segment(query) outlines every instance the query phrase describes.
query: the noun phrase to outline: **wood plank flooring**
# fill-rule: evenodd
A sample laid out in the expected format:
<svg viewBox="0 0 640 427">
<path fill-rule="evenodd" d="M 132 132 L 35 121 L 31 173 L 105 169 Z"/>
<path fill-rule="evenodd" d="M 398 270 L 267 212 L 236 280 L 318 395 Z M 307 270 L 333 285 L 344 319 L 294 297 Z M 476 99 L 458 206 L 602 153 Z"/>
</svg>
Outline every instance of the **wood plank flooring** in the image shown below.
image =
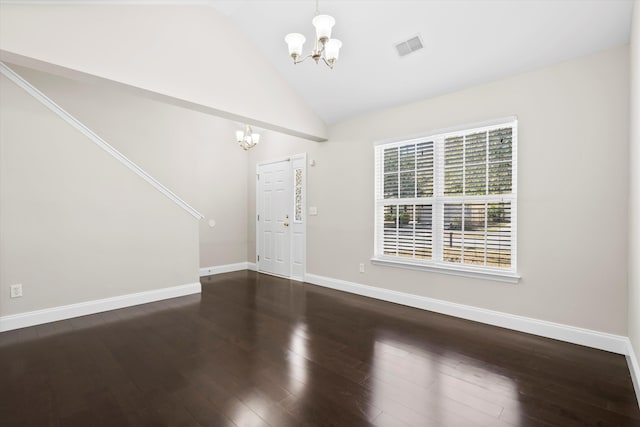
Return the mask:
<svg viewBox="0 0 640 427">
<path fill-rule="evenodd" d="M 625 358 L 618 355 L 264 275 L 246 271 L 202 278 L 204 293 L 0 334 L 0 426 L 275 426 L 586 426 L 640 426 L 640 415 Z"/>
</svg>

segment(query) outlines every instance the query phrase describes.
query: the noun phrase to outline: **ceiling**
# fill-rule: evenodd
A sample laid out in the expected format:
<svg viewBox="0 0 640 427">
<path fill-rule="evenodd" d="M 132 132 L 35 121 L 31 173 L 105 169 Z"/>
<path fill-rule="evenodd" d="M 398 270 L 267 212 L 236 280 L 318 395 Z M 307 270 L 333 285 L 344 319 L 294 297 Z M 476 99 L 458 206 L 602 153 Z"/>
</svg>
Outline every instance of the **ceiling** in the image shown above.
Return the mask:
<svg viewBox="0 0 640 427">
<path fill-rule="evenodd" d="M 407 103 L 507 77 L 522 72 L 628 43 L 630 33 L 632 0 L 440 0 L 410 1 L 320 0 L 320 12 L 332 15 L 337 20 L 332 36 L 343 41 L 340 57 L 333 71 L 310 60 L 294 66 L 287 52 L 284 36 L 290 32 L 302 32 L 307 38 L 303 54 L 310 52 L 314 33 L 311 22 L 315 8 L 314 0 L 212 0 L 209 4 L 233 20 L 262 53 L 317 113 L 329 124 L 364 113 Z M 426 48 L 401 58 L 397 54 L 394 45 L 419 34 Z"/>
</svg>

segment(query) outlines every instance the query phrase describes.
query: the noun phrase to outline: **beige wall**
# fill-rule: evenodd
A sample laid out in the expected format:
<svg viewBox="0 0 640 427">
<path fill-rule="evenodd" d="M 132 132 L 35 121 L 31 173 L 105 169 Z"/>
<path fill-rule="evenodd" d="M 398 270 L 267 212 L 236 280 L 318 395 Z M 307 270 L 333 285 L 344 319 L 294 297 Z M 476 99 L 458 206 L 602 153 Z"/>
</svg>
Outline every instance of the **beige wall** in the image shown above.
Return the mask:
<svg viewBox="0 0 640 427">
<path fill-rule="evenodd" d="M 633 345 L 636 356 L 640 356 L 640 2 L 635 1 L 634 5 L 631 37 L 630 44 L 631 63 L 630 118 L 630 127 L 631 131 L 630 138 L 630 146 L 631 150 L 629 164 L 630 168 L 629 217 L 629 337 Z"/>
<path fill-rule="evenodd" d="M 224 119 L 130 94 L 112 87 L 79 82 L 16 66 L 14 70 L 126 156 L 205 216 L 200 222 L 200 267 L 207 267 L 247 261 L 247 180 L 248 154 L 235 144 L 235 131 L 241 126 Z M 209 220 L 215 220 L 215 227 L 210 227 Z"/>
<path fill-rule="evenodd" d="M 198 278 L 198 225 L 196 219 L 106 153 L 8 80 L 3 76 L 0 80 L 0 243 L 0 316 L 197 282 Z M 23 283 L 24 297 L 16 299 L 8 298 L 10 284 Z"/>
<path fill-rule="evenodd" d="M 164 95 L 215 111 L 219 116 L 244 117 L 287 132 L 322 138 L 326 137 L 326 128 L 323 122 L 233 23 L 212 7 L 205 5 L 87 5 L 0 4 L 0 46 L 6 62 L 26 61 L 32 68 L 41 67 L 46 71 L 64 72 L 60 67 L 95 76 L 143 89 L 153 94 Z M 273 103 L 274 98 L 278 100 L 278 108 L 265 108 Z"/>
<path fill-rule="evenodd" d="M 27 78 L 206 216 L 200 225 L 201 267 L 255 260 L 255 163 L 305 151 L 317 166 L 308 168 L 308 206 L 317 206 L 320 215 L 308 218 L 307 272 L 489 309 L 623 335 L 627 334 L 627 235 L 628 213 L 625 201 L 628 193 L 628 116 L 629 67 L 627 47 L 608 51 L 470 89 L 345 121 L 330 128 L 330 141 L 320 144 L 273 132 L 264 132 L 260 146 L 246 154 L 231 142 L 235 124 L 209 116 L 108 89 L 22 70 Z M 435 129 L 507 116 L 519 116 L 519 271 L 523 278 L 517 285 L 371 265 L 368 261 L 373 251 L 373 141 L 417 135 Z M 366 273 L 358 274 L 358 263 L 366 263 Z M 218 222 L 214 229 L 207 226 L 209 218 Z"/>
<path fill-rule="evenodd" d="M 628 214 L 626 202 L 628 191 L 628 94 L 629 86 L 628 49 L 623 47 L 447 95 L 360 117 L 334 125 L 329 130 L 329 142 L 305 143 L 291 139 L 266 143 L 251 154 L 249 236 L 254 236 L 255 162 L 305 151 L 318 165 L 308 169 L 308 205 L 318 207 L 318 216 L 308 218 L 307 272 L 315 274 L 540 319 L 622 335 L 627 334 L 627 234 Z M 368 262 L 373 253 L 373 141 L 410 136 L 452 126 L 504 117 L 516 114 L 519 118 L 518 265 L 522 280 L 517 285 L 373 265 Z M 249 260 L 255 260 L 255 247 L 249 244 Z M 365 274 L 358 273 L 359 262 L 367 265 Z"/>
</svg>

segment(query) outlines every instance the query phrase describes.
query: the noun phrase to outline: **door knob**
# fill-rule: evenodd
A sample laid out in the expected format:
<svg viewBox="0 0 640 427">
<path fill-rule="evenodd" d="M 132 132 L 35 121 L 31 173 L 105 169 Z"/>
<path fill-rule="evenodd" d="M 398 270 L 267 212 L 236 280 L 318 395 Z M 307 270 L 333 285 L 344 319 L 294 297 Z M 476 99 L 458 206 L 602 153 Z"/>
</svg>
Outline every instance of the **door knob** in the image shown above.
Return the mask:
<svg viewBox="0 0 640 427">
<path fill-rule="evenodd" d="M 288 228 L 289 224 L 288 222 L 284 222 L 283 224 L 286 228 L 287 226 Z"/>
</svg>

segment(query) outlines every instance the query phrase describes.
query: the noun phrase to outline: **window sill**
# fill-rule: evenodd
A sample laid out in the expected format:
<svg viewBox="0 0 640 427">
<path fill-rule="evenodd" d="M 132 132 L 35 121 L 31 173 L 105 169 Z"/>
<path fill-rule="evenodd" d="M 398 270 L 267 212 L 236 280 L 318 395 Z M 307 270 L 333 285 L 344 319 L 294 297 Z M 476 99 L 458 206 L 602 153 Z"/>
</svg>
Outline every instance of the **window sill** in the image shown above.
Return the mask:
<svg viewBox="0 0 640 427">
<path fill-rule="evenodd" d="M 454 266 L 432 263 L 434 264 L 428 264 L 395 259 L 396 258 L 378 257 L 371 258 L 372 264 L 401 268 L 440 273 L 480 279 L 499 281 L 510 283 L 518 283 L 521 277 L 513 272 L 491 271 L 481 271 L 472 267 Z"/>
</svg>

